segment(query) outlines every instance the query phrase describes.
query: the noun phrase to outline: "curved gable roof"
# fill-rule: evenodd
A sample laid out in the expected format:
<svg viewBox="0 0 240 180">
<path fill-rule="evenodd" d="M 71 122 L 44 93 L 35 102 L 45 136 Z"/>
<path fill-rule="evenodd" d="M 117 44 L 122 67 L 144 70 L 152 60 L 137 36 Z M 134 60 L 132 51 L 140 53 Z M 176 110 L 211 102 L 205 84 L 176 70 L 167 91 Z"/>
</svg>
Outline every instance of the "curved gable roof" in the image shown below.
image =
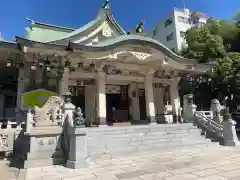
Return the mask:
<svg viewBox="0 0 240 180">
<path fill-rule="evenodd" d="M 89 23 L 78 29 L 66 35 L 59 39 L 54 41 L 50 41 L 49 43 L 55 43 L 68 42 L 73 41 L 76 36 L 81 37 L 82 37 L 86 35 L 103 23 L 105 21 L 109 22 L 119 34 L 119 35 L 123 35 L 126 34 L 126 33 L 116 21 L 112 14 L 112 12 L 110 8 L 102 8 L 99 13 L 97 17 L 93 20 L 89 22 Z"/>
<path fill-rule="evenodd" d="M 145 37 L 140 35 L 122 35 L 105 41 L 101 43 L 95 44 L 90 46 L 81 44 L 78 44 L 70 42 L 66 45 L 62 45 L 50 43 L 44 43 L 32 41 L 20 37 L 16 37 L 16 41 L 21 45 L 25 46 L 38 47 L 42 47 L 48 49 L 50 48 L 62 50 L 77 50 L 89 52 L 101 52 L 108 51 L 115 48 L 124 46 L 129 45 L 140 45 L 152 48 L 162 52 L 167 56 L 172 58 L 172 59 L 181 63 L 192 64 L 198 64 L 198 60 L 189 59 L 183 58 L 185 57 L 180 56 L 173 52 L 161 43 L 158 41 L 149 37 Z"/>
<path fill-rule="evenodd" d="M 165 53 L 168 56 L 180 62 L 185 63 L 198 63 L 198 61 L 193 59 L 187 59 L 183 57 L 178 55 L 165 46 L 160 42 L 150 37 L 147 37 L 139 35 L 134 34 L 132 35 L 127 35 L 119 36 L 115 38 L 107 40 L 103 42 L 89 46 L 81 45 L 74 43 L 69 42 L 70 46 L 68 46 L 74 48 L 72 49 L 77 49 L 85 51 L 93 51 L 91 52 L 98 51 L 105 51 L 122 46 L 127 45 L 140 45 L 150 47 L 154 49 L 158 50 Z"/>
</svg>

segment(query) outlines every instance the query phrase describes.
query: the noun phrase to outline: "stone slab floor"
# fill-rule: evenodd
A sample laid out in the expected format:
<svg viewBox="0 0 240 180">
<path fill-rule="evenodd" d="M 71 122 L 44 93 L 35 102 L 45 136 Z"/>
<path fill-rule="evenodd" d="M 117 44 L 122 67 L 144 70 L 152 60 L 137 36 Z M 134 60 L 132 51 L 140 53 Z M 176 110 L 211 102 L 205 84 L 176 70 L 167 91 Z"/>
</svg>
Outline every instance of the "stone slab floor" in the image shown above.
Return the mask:
<svg viewBox="0 0 240 180">
<path fill-rule="evenodd" d="M 102 159 L 90 163 L 88 168 L 74 170 L 66 168 L 62 166 L 53 166 L 38 168 L 33 168 L 25 170 L 21 170 L 16 178 L 10 177 L 11 180 L 53 180 L 193 180 L 191 179 L 198 180 L 240 180 L 240 148 L 232 147 L 220 147 L 196 148 L 192 148 L 177 150 L 166 153 L 153 153 L 133 155 L 130 157 L 121 157 L 113 159 L 107 159 L 103 157 Z M 7 180 L 1 174 L 0 179 L 3 180 Z"/>
</svg>

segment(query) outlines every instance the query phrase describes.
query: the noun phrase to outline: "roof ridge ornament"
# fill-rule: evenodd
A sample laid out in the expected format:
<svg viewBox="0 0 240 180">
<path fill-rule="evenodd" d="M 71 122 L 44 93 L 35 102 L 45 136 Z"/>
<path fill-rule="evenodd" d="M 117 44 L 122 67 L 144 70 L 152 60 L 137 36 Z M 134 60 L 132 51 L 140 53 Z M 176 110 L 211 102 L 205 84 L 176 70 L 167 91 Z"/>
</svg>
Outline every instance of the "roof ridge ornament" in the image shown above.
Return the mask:
<svg viewBox="0 0 240 180">
<path fill-rule="evenodd" d="M 144 20 L 141 20 L 136 29 L 136 33 L 142 33 L 144 29 L 143 27 L 144 23 Z"/>
<path fill-rule="evenodd" d="M 111 0 L 104 0 L 104 3 L 102 7 L 103 9 L 107 9 L 111 7 L 109 5 L 110 1 Z"/>
</svg>

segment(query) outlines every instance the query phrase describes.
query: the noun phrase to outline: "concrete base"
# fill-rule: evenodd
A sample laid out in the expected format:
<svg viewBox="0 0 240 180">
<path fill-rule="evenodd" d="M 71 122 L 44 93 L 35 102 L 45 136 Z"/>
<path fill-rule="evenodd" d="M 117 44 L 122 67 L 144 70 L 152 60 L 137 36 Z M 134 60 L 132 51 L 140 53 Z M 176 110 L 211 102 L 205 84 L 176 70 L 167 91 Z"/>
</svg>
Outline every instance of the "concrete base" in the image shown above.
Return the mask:
<svg viewBox="0 0 240 180">
<path fill-rule="evenodd" d="M 99 125 L 100 128 L 104 127 L 108 127 L 108 125 Z"/>
<path fill-rule="evenodd" d="M 25 169 L 28 168 L 42 167 L 46 166 L 57 165 L 63 165 L 65 163 L 65 159 L 63 158 L 47 158 L 49 159 L 44 159 L 26 160 L 24 163 L 24 167 Z"/>
<path fill-rule="evenodd" d="M 61 127 L 55 126 L 42 126 L 40 127 L 35 127 L 31 129 L 32 130 L 25 135 L 28 137 L 28 143 L 29 149 L 27 150 L 26 159 L 24 163 L 24 168 L 30 168 L 46 166 L 61 164 L 64 164 L 65 162 L 64 156 L 63 152 L 61 148 L 61 140 L 60 138 L 62 131 Z"/>
<path fill-rule="evenodd" d="M 153 126 L 154 126 L 158 124 L 159 123 L 153 122 L 148 125 Z"/>
<path fill-rule="evenodd" d="M 66 167 L 73 169 L 76 169 L 85 168 L 89 166 L 89 164 L 88 160 L 77 161 L 73 161 L 67 160 L 66 165 Z"/>
<path fill-rule="evenodd" d="M 226 146 L 236 146 L 234 147 L 239 146 L 240 146 L 240 143 L 236 142 L 228 142 L 223 144 Z"/>
</svg>

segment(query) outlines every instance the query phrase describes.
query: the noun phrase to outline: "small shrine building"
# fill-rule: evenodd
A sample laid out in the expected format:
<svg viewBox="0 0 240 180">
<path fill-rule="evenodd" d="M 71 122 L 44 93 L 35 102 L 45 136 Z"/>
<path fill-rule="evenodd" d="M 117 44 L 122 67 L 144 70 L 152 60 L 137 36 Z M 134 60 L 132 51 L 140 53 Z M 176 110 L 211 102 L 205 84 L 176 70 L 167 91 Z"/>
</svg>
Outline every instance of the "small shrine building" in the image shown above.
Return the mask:
<svg viewBox="0 0 240 180">
<path fill-rule="evenodd" d="M 209 69 L 208 65 L 200 64 L 195 60 L 186 59 L 174 53 L 158 41 L 144 34 L 142 27 L 143 22 L 140 23 L 135 32 L 128 33 L 117 23 L 112 14 L 107 0 L 104 5 L 100 10 L 96 18 L 84 26 L 78 29 L 74 29 L 45 24 L 29 20 L 32 24 L 26 31 L 25 37 L 16 37 L 16 41 L 11 42 L 7 41 L 0 41 L 1 76 L 0 111 L 0 116 L 4 118 L 15 116 L 21 118 L 21 112 L 32 105 L 40 105 L 48 96 L 56 94 L 62 96 L 68 89 L 73 94 L 72 102 L 76 107 L 81 107 L 85 118 L 101 125 L 111 124 L 115 122 L 136 122 L 144 120 L 150 123 L 162 122 L 166 104 L 171 106 L 174 123 L 176 122 L 180 114 L 180 100 L 178 92 L 178 84 L 182 75 L 188 73 L 202 73 Z"/>
</svg>

